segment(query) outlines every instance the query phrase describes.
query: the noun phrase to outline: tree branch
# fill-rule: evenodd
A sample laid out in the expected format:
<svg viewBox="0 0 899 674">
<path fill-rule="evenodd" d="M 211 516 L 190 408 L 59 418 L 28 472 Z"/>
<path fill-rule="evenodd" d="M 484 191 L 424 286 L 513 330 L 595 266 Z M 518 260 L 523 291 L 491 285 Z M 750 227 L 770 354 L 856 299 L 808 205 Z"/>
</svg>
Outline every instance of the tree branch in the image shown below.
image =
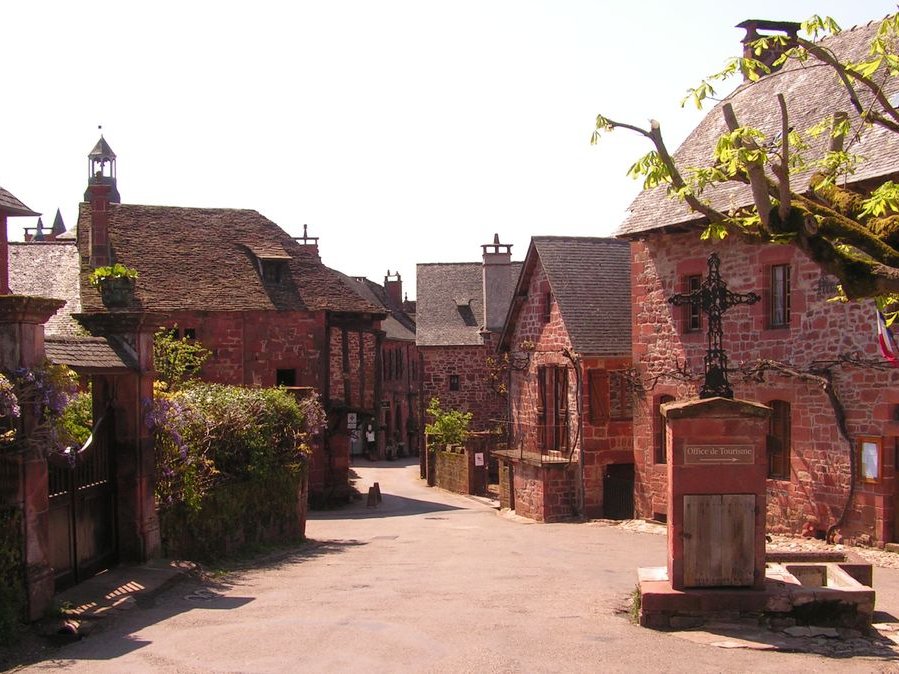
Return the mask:
<svg viewBox="0 0 899 674">
<path fill-rule="evenodd" d="M 752 194 L 762 226 L 768 231 L 770 226 L 770 214 L 772 207 L 768 191 L 768 181 L 764 171 L 764 167 L 760 161 L 746 163 L 746 169 Z M 730 103 L 726 103 L 721 107 L 726 124 L 732 133 L 741 127 Z M 747 149 L 758 149 L 753 145 L 742 139 L 742 146 Z"/>
</svg>

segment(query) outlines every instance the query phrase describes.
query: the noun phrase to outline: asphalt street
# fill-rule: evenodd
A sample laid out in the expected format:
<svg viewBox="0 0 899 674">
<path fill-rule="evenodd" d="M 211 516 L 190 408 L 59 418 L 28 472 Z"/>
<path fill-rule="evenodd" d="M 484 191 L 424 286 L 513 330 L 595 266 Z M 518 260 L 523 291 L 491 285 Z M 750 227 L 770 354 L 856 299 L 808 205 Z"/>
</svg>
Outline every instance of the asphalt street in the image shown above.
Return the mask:
<svg viewBox="0 0 899 674">
<path fill-rule="evenodd" d="M 634 625 L 623 611 L 635 587 L 637 567 L 664 565 L 666 537 L 594 523 L 539 524 L 498 512 L 489 503 L 427 487 L 418 477 L 418 464 L 410 461 L 355 465 L 357 487 L 363 494 L 378 481 L 384 500 L 374 509 L 363 500 L 345 509 L 312 515 L 307 528 L 308 543 L 255 567 L 231 573 L 215 583 L 190 578 L 121 615 L 88 638 L 55 651 L 54 658 L 33 665 L 23 671 L 108 672 L 732 672 L 899 671 L 899 661 L 886 657 L 831 658 L 817 655 L 715 647 Z"/>
</svg>

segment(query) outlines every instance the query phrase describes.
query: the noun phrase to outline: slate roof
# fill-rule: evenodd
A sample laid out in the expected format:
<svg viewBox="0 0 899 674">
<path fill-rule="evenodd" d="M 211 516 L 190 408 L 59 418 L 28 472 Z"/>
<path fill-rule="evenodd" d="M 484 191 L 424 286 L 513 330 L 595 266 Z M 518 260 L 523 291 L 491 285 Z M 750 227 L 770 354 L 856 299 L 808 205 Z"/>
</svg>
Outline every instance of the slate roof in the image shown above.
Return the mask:
<svg viewBox="0 0 899 674">
<path fill-rule="evenodd" d="M 416 342 L 418 346 L 446 346 L 483 345 L 483 340 L 480 331 L 484 321 L 482 262 L 464 263 L 425 263 L 417 265 L 416 297 Z M 520 273 L 522 262 L 511 262 L 511 273 L 516 276 Z M 511 287 L 509 297 L 504 299 L 505 308 L 511 303 Z"/>
<path fill-rule="evenodd" d="M 81 370 L 113 370 L 134 369 L 138 368 L 136 356 L 130 348 L 118 339 L 100 337 L 56 336 L 45 338 L 45 347 L 47 358 L 54 363 L 66 365 Z"/>
<path fill-rule="evenodd" d="M 630 355 L 631 348 L 630 244 L 626 241 L 609 238 L 550 236 L 537 236 L 532 238 L 515 293 L 516 298 L 526 293 L 538 265 L 542 265 L 575 351 L 583 355 Z M 501 346 L 507 347 L 522 302 L 512 302 L 501 339 Z"/>
<path fill-rule="evenodd" d="M 138 270 L 133 302 L 123 310 L 168 311 L 324 310 L 341 313 L 378 313 L 380 308 L 354 291 L 342 275 L 328 268 L 277 225 L 254 210 L 193 208 L 123 204 L 109 204 L 109 236 L 114 260 Z M 77 228 L 78 247 L 83 256 L 89 256 L 91 204 L 81 203 Z M 88 269 L 81 275 L 81 294 L 84 312 L 106 311 L 96 289 L 87 282 Z M 259 265 L 264 261 L 285 264 L 281 283 L 263 283 Z"/>
<path fill-rule="evenodd" d="M 81 312 L 81 302 L 79 292 L 79 256 L 74 241 L 47 241 L 36 243 L 9 242 L 9 265 L 11 290 L 14 294 L 44 297 L 66 300 L 66 304 L 46 323 L 45 328 L 46 335 L 72 335 L 82 333 L 83 329 L 72 319 L 72 314 Z"/>
<path fill-rule="evenodd" d="M 786 99 L 790 124 L 798 130 L 804 130 L 836 111 L 845 111 L 853 118 L 857 118 L 845 92 L 831 69 L 810 59 L 804 64 L 792 63 L 780 71 L 765 76 L 755 83 L 746 82 L 724 100 L 731 102 L 740 125 L 762 129 L 770 139 L 780 130 L 781 123 L 776 94 L 783 93 Z M 700 222 L 703 218 L 692 211 L 681 201 L 667 198 L 664 186 L 640 193 L 634 201 L 616 236 L 631 236 L 669 225 Z M 899 169 L 899 135 L 874 126 L 851 149 L 865 158 L 851 178 L 853 183 L 896 173 Z M 718 136 L 727 131 L 720 104 L 713 108 L 681 145 L 674 155 L 681 167 L 709 166 Z M 821 42 L 845 60 L 866 60 L 868 46 L 879 25 L 879 21 L 844 31 Z M 734 183 L 708 190 L 704 195 L 718 210 L 730 210 L 752 203 L 749 187 Z M 796 191 L 807 191 L 810 172 L 791 175 L 791 186 Z M 899 90 L 899 80 L 886 77 L 885 90 L 888 97 Z M 819 140 L 819 151 L 824 152 L 829 138 L 824 133 Z M 867 103 L 871 97 L 858 87 L 862 102 Z"/>
<path fill-rule="evenodd" d="M 12 216 L 34 216 L 39 214 L 32 211 L 23 203 L 8 191 L 0 186 L 0 213 L 5 213 Z"/>
<path fill-rule="evenodd" d="M 391 301 L 384 287 L 364 277 L 352 277 L 352 281 L 358 293 L 364 298 L 382 307 L 387 314 L 386 318 L 381 323 L 381 328 L 385 333 L 386 339 L 404 341 L 416 341 L 416 326 L 414 320 L 400 307 L 395 306 Z"/>
</svg>

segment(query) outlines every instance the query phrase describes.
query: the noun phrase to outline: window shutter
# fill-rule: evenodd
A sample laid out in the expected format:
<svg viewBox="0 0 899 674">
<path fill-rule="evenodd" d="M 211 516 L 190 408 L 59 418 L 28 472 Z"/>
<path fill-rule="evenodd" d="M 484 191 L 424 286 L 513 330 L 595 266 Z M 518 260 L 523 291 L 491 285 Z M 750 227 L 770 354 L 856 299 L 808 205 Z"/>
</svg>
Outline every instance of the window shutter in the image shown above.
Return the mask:
<svg viewBox="0 0 899 674">
<path fill-rule="evenodd" d="M 608 421 L 610 415 L 609 406 L 608 374 L 605 370 L 591 370 L 589 376 L 590 398 L 590 406 L 591 422 L 598 424 Z"/>
<path fill-rule="evenodd" d="M 556 369 L 556 381 L 557 385 L 556 402 L 557 415 L 556 424 L 558 437 L 557 448 L 562 449 L 568 449 L 569 442 L 568 423 L 568 370 L 565 366 Z"/>
<path fill-rule="evenodd" d="M 542 450 L 546 449 L 547 442 L 546 425 L 547 421 L 546 400 L 546 395 L 547 375 L 545 366 L 539 366 L 537 372 L 537 432 L 538 448 Z"/>
</svg>

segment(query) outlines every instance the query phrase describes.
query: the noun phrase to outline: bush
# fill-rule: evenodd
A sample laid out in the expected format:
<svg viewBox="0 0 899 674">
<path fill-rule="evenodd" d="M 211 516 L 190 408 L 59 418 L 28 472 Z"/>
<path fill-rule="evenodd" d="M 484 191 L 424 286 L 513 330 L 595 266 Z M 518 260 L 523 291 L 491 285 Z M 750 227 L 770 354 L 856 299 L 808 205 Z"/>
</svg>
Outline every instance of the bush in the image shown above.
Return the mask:
<svg viewBox="0 0 899 674">
<path fill-rule="evenodd" d="M 427 409 L 427 414 L 434 417 L 434 422 L 426 425 L 426 433 L 430 435 L 438 445 L 462 444 L 468 435 L 468 427 L 472 418 L 472 413 L 455 410 L 444 411 L 441 407 L 439 399 L 435 397 L 431 399 L 430 403 Z"/>
<path fill-rule="evenodd" d="M 162 509 L 182 503 L 195 510 L 201 509 L 204 496 L 217 484 L 252 479 L 265 479 L 284 472 L 295 474 L 303 471 L 309 451 L 308 435 L 318 430 L 324 418 L 319 401 L 313 397 L 300 403 L 285 389 L 246 388 L 201 382 L 190 382 L 176 392 L 158 392 L 149 418 L 156 435 L 157 499 Z"/>
</svg>

